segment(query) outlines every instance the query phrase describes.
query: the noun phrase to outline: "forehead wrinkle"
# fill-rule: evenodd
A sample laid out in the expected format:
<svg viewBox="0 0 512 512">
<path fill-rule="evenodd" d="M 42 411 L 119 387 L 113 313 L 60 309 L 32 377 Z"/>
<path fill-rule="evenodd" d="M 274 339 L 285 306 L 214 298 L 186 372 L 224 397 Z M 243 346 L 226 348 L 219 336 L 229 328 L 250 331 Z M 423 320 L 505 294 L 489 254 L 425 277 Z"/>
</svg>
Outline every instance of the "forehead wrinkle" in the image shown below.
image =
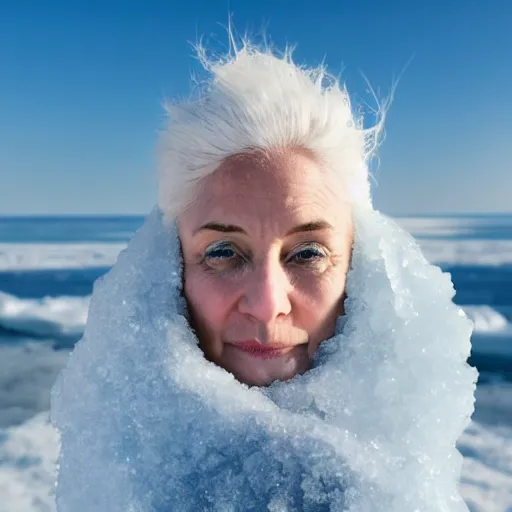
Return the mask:
<svg viewBox="0 0 512 512">
<path fill-rule="evenodd" d="M 289 177 L 285 180 L 276 180 L 274 175 L 265 172 L 265 176 L 261 176 L 256 182 L 249 179 L 235 177 L 231 179 L 225 177 L 214 181 L 213 186 L 208 187 L 210 199 L 223 201 L 229 203 L 242 197 L 247 201 L 261 201 L 270 202 L 268 206 L 283 205 L 290 209 L 296 205 L 317 205 L 321 208 L 325 208 L 325 204 L 335 199 L 336 194 L 326 183 L 321 182 L 320 186 L 307 180 L 303 181 L 299 178 Z"/>
<path fill-rule="evenodd" d="M 235 185 L 236 187 L 245 186 L 252 188 L 255 179 L 261 178 L 268 183 L 269 188 L 287 190 L 303 183 L 305 177 L 314 172 L 323 175 L 320 166 L 310 155 L 295 151 L 283 151 L 259 152 L 254 154 L 236 155 L 225 160 L 213 174 L 214 188 L 221 189 Z"/>
<path fill-rule="evenodd" d="M 212 174 L 205 179 L 198 188 L 194 203 L 194 215 L 198 221 L 198 226 L 210 221 L 240 225 L 240 220 L 244 218 L 244 223 L 255 224 L 254 219 L 261 225 L 261 229 L 279 229 L 279 222 L 287 225 L 281 231 L 286 232 L 295 226 L 319 219 L 324 219 L 335 227 L 340 222 L 345 223 L 346 212 L 342 205 L 343 199 L 336 187 L 332 185 L 320 168 L 312 159 L 304 155 L 299 155 L 258 158 L 246 155 L 242 157 L 228 159 Z"/>
</svg>

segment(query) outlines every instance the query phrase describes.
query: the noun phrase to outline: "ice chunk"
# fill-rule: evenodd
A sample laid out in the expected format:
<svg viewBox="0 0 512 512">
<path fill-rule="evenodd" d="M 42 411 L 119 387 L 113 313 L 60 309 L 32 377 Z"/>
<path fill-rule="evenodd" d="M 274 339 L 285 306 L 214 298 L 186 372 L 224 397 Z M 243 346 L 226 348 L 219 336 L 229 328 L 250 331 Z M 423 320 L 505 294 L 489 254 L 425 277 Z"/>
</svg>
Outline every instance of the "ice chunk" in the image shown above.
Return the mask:
<svg viewBox="0 0 512 512">
<path fill-rule="evenodd" d="M 474 324 L 474 331 L 479 332 L 488 332 L 503 331 L 510 327 L 510 326 L 505 316 L 490 306 L 484 305 L 477 305 L 473 306 L 467 305 L 463 307 L 464 311 Z"/>
<path fill-rule="evenodd" d="M 5 429 L 0 429 L 0 497 L 0 512 L 54 512 L 53 488 L 55 477 L 55 462 L 58 452 L 58 438 L 54 429 L 48 422 L 48 413 L 44 412 L 35 416 L 22 425 Z"/>
<path fill-rule="evenodd" d="M 468 511 L 457 490 L 462 458 L 454 446 L 472 414 L 475 371 L 466 364 L 470 349 L 471 322 L 452 301 L 453 289 L 449 276 L 427 262 L 413 239 L 392 221 L 372 210 L 355 212 L 355 238 L 352 264 L 347 283 L 346 315 L 339 320 L 337 334 L 321 346 L 312 369 L 304 375 L 264 388 L 250 388 L 237 382 L 229 373 L 205 360 L 188 325 L 181 293 L 181 267 L 176 229 L 162 227 L 160 212 L 154 211 L 118 259 L 115 267 L 95 286 L 85 333 L 53 390 L 52 417 L 62 436 L 57 495 L 58 511 L 104 511 L 292 511 L 411 512 Z"/>
<path fill-rule="evenodd" d="M 107 267 L 115 263 L 118 253 L 126 247 L 125 243 L 116 242 L 90 243 L 0 243 L 0 272 L 19 270 L 68 269 L 90 267 Z"/>
<path fill-rule="evenodd" d="M 46 297 L 39 299 L 22 299 L 0 291 L 0 327 L 20 333 L 42 337 L 80 337 L 87 319 L 87 311 L 89 303 L 89 297 Z"/>
</svg>

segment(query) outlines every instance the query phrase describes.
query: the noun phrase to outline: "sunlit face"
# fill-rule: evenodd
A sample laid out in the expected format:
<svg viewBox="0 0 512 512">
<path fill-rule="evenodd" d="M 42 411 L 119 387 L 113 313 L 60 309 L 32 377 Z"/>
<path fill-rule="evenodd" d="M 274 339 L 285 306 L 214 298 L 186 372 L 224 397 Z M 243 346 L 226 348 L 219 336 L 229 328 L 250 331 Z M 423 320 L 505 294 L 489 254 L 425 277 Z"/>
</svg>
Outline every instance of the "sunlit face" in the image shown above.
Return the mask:
<svg viewBox="0 0 512 512">
<path fill-rule="evenodd" d="M 184 291 L 188 304 L 191 321 L 206 357 L 233 374 L 238 380 L 249 385 L 266 385 L 275 380 L 287 380 L 309 368 L 312 357 L 320 343 L 333 335 L 336 318 L 342 313 L 345 284 L 351 254 L 352 225 L 349 205 L 339 193 L 335 195 L 333 185 L 319 166 L 303 152 L 290 152 L 268 155 L 247 155 L 230 158 L 213 174 L 205 179 L 192 205 L 177 218 L 184 261 Z"/>
</svg>

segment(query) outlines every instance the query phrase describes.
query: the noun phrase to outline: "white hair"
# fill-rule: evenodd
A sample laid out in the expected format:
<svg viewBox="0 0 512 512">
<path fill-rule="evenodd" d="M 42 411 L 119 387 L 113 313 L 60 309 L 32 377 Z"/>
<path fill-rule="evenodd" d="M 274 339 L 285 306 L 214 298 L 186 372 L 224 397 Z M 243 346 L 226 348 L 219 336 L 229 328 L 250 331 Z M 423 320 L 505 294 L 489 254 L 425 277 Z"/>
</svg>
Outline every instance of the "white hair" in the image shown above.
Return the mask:
<svg viewBox="0 0 512 512">
<path fill-rule="evenodd" d="M 204 178 L 215 171 L 227 157 L 258 150 L 289 149 L 299 148 L 309 151 L 318 162 L 337 177 L 352 203 L 368 207 L 371 203 L 368 164 L 377 145 L 384 118 L 384 110 L 379 110 L 380 118 L 372 128 L 364 129 L 362 117 L 355 115 L 345 86 L 327 72 L 323 66 L 316 68 L 299 67 L 292 61 L 292 53 L 288 48 L 281 57 L 268 48 L 260 49 L 245 41 L 240 49 L 234 48 L 227 57 L 211 61 L 200 46 L 198 54 L 201 63 L 209 74 L 209 78 L 197 99 L 165 105 L 170 120 L 160 139 L 158 163 L 159 182 L 158 203 L 167 221 L 174 220 L 193 198 L 195 186 Z"/>
</svg>

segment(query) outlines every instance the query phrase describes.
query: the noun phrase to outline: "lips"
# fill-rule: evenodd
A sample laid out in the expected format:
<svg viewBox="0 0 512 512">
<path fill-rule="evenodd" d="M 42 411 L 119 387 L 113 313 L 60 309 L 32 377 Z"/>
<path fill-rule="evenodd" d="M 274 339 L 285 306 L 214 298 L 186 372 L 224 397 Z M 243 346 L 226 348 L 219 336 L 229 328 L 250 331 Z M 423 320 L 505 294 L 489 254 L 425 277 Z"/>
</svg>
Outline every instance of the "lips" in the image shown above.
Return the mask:
<svg viewBox="0 0 512 512">
<path fill-rule="evenodd" d="M 253 340 L 238 342 L 233 346 L 255 357 L 266 359 L 271 359 L 280 357 L 291 350 L 294 346 L 274 345 L 265 345 Z"/>
</svg>

